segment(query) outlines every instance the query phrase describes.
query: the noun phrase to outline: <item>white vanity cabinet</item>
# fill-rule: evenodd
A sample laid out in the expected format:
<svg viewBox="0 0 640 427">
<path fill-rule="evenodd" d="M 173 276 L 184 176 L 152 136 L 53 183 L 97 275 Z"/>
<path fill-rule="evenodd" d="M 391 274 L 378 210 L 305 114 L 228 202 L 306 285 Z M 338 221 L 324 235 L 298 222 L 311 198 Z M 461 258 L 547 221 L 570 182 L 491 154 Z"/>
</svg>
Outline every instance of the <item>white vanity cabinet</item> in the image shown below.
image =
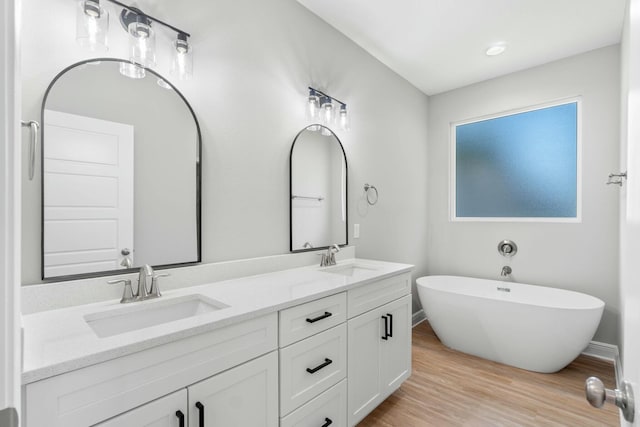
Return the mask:
<svg viewBox="0 0 640 427">
<path fill-rule="evenodd" d="M 411 372 L 411 277 L 409 273 L 403 273 L 372 282 L 335 295 L 280 311 L 280 427 L 333 426 L 353 426 L 376 407 L 408 378 Z M 309 374 L 308 366 L 312 372 L 316 367 L 321 369 Z"/>
<path fill-rule="evenodd" d="M 198 334 L 187 328 L 158 336 L 157 341 L 146 341 L 144 349 L 123 355 L 96 352 L 80 366 L 73 366 L 73 358 L 58 372 L 48 372 L 44 378 L 24 384 L 23 423 L 25 427 L 234 427 L 350 427 L 355 425 L 401 385 L 411 372 L 411 285 L 410 266 L 400 265 L 390 271 L 357 279 L 347 279 L 342 283 L 327 273 L 327 288 L 319 299 L 310 293 L 303 304 L 292 306 L 289 288 L 259 315 L 248 311 L 242 321 L 229 320 L 225 325 L 212 329 L 204 322 Z M 115 336 L 96 342 L 97 338 L 87 339 L 87 343 L 118 350 L 117 342 L 121 337 Z M 80 339 L 75 335 L 69 334 L 55 341 L 56 346 L 73 346 Z M 265 277 L 264 286 L 271 284 L 273 277 Z"/>
<path fill-rule="evenodd" d="M 411 314 L 410 274 L 390 278 L 373 284 L 368 288 L 356 288 L 349 301 L 356 301 L 355 305 L 349 305 L 349 313 L 359 314 L 348 319 L 348 421 L 350 426 L 355 425 L 392 393 L 411 375 Z M 399 295 L 405 295 L 394 300 Z M 383 302 L 387 304 L 378 305 Z"/>
<path fill-rule="evenodd" d="M 99 427 L 188 427 L 237 426 L 278 427 L 277 380 L 277 351 L 245 363 L 222 373 L 144 405 L 97 425 Z"/>
<path fill-rule="evenodd" d="M 264 381 L 259 391 L 262 400 L 270 402 L 268 413 L 277 424 L 277 404 L 272 397 L 278 394 L 277 377 L 277 313 L 264 316 L 164 344 L 132 354 L 68 372 L 26 385 L 24 389 L 26 403 L 24 417 L 26 427 L 85 427 L 99 423 L 135 408 L 140 414 L 144 413 L 143 405 L 187 387 L 191 401 L 192 389 L 201 392 L 201 398 L 208 401 L 215 393 L 217 383 L 227 380 L 225 387 L 237 396 L 237 391 L 247 392 L 252 381 Z M 261 365 L 257 369 L 254 363 L 258 356 L 270 353 L 261 360 L 269 364 L 268 369 Z M 215 398 L 230 401 L 236 399 L 219 393 Z M 227 405 L 215 403 L 212 399 L 210 408 Z M 238 380 L 236 386 L 228 383 L 229 378 Z M 190 421 L 195 410 L 190 407 L 188 417 Z M 167 409 L 169 414 L 176 412 L 173 406 Z M 252 366 L 259 371 L 251 371 Z"/>
<path fill-rule="evenodd" d="M 323 298 L 280 311 L 280 408 L 281 426 L 346 426 L 346 405 L 345 380 L 347 373 L 347 303 L 346 292 Z"/>
</svg>

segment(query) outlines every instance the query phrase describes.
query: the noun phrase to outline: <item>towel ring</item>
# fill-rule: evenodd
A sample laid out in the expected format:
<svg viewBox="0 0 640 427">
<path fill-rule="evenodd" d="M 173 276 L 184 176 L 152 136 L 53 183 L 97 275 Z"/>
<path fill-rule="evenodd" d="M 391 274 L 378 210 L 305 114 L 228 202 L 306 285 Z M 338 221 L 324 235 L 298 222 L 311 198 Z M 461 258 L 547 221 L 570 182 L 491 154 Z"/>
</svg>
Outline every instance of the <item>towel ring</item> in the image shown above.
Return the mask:
<svg viewBox="0 0 640 427">
<path fill-rule="evenodd" d="M 378 191 L 375 186 L 367 184 L 364 185 L 364 190 L 366 194 L 366 199 L 368 204 L 374 206 L 378 201 L 379 196 Z M 372 197 L 371 197 L 374 192 L 375 196 L 372 201 Z"/>
</svg>

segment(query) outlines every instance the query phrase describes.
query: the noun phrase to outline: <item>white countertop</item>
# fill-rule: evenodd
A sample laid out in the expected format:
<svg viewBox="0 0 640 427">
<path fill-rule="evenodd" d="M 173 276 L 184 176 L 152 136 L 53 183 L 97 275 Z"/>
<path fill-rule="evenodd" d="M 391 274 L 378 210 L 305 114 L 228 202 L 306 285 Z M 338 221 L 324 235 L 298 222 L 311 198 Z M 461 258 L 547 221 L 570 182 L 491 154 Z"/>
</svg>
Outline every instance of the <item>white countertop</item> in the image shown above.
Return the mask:
<svg viewBox="0 0 640 427">
<path fill-rule="evenodd" d="M 372 270 L 362 270 L 353 276 L 348 276 L 323 272 L 323 268 L 312 266 L 281 271 L 168 291 L 161 298 L 121 305 L 118 300 L 114 300 L 37 313 L 23 316 L 24 343 L 23 384 L 29 383 L 112 359 L 270 313 L 359 286 L 363 286 L 373 281 L 412 270 L 412 265 L 360 259 L 342 260 L 338 265 L 353 264 L 372 267 Z M 191 294 L 199 294 L 225 304 L 230 307 L 192 317 L 100 339 L 84 320 L 84 315 L 142 305 L 162 303 L 170 298 Z"/>
</svg>

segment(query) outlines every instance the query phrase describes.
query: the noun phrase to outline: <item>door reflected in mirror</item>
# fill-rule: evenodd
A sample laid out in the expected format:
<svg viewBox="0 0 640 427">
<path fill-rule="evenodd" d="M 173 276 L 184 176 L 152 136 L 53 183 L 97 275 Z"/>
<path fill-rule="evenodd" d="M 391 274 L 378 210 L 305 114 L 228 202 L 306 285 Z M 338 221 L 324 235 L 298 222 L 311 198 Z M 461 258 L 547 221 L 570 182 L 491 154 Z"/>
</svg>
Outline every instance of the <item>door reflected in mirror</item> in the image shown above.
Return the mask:
<svg viewBox="0 0 640 427">
<path fill-rule="evenodd" d="M 133 79 L 120 74 L 120 65 L 127 62 L 113 59 L 101 59 L 74 64 L 59 74 L 50 85 L 43 100 L 42 181 L 42 278 L 76 278 L 125 270 L 147 264 L 156 267 L 200 262 L 200 164 L 201 136 L 196 117 L 184 97 L 163 78 L 151 70 L 145 70 L 145 78 Z"/>
<path fill-rule="evenodd" d="M 347 232 L 347 163 L 345 152 L 339 139 L 329 128 L 319 125 L 311 125 L 299 132 L 292 145 L 290 157 L 290 248 L 291 252 L 325 248 L 333 244 L 345 245 L 348 243 Z"/>
</svg>

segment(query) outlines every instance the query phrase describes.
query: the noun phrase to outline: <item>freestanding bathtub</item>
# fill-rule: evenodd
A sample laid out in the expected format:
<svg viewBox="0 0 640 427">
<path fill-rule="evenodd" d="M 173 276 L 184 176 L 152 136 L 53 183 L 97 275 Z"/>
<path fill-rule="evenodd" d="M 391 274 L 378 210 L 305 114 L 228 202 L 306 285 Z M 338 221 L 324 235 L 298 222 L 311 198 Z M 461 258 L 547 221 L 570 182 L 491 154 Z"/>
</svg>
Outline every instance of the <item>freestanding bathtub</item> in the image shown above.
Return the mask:
<svg viewBox="0 0 640 427">
<path fill-rule="evenodd" d="M 556 372 L 570 363 L 586 348 L 598 327 L 604 307 L 604 302 L 592 296 L 567 290 L 508 282 L 452 276 L 425 276 L 416 280 L 420 301 L 430 324 L 443 344 L 456 350 L 527 370 L 546 373 Z"/>
</svg>

